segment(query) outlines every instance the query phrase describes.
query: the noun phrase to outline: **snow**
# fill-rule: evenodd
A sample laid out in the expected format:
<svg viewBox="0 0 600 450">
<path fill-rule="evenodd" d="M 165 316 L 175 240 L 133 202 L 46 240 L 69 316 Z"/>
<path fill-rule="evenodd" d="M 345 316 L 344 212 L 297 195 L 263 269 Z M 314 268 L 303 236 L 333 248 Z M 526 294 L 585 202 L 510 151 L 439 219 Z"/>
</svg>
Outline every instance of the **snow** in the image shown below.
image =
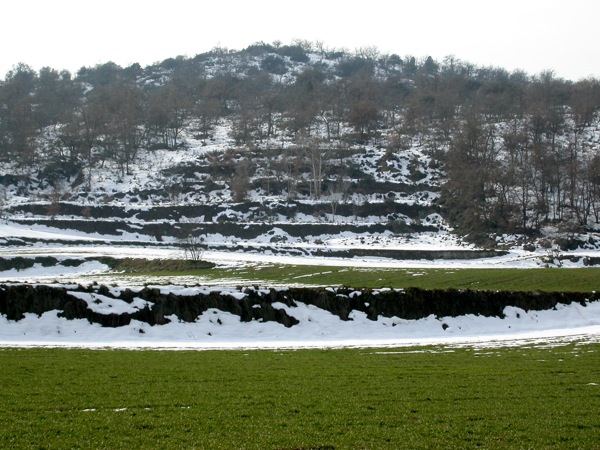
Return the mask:
<svg viewBox="0 0 600 450">
<path fill-rule="evenodd" d="M 102 242 L 106 240 L 91 235 L 74 231 L 65 232 L 60 230 L 54 229 L 41 225 L 36 225 L 28 226 L 12 223 L 5 223 L 0 225 L 0 239 L 4 239 L 14 237 L 34 239 L 47 240 L 78 241 L 76 240 L 97 241 Z"/>
<path fill-rule="evenodd" d="M 41 281 L 80 276 L 86 276 L 105 273 L 108 271 L 108 266 L 95 261 L 88 261 L 76 267 L 67 267 L 58 265 L 49 267 L 44 267 L 40 264 L 36 264 L 32 267 L 27 269 L 17 270 L 13 269 L 5 271 L 0 271 L 0 282 L 8 280 L 20 281 L 33 280 Z"/>
<path fill-rule="evenodd" d="M 588 303 L 585 307 L 579 304 L 559 305 L 553 311 L 526 311 L 511 306 L 505 309 L 506 318 L 473 316 L 437 318 L 433 316 L 418 320 L 380 317 L 377 321 L 369 320 L 363 312 L 352 312 L 350 321 L 343 321 L 336 316 L 312 305 L 298 304 L 293 308 L 277 302 L 273 307 L 284 310 L 301 322 L 289 328 L 274 322 L 241 322 L 238 316 L 215 309 L 208 309 L 192 323 L 181 322 L 174 316 L 167 317 L 171 323 L 153 326 L 134 320 L 127 327 L 105 328 L 82 319 L 67 320 L 58 316 L 58 311 L 47 312 L 39 316 L 29 313 L 21 321 L 10 321 L 0 315 L 0 347 L 57 347 L 142 349 L 147 348 L 179 350 L 188 349 L 202 350 L 215 349 L 277 349 L 363 347 L 397 347 L 434 345 L 487 347 L 521 345 L 557 345 L 572 341 L 600 343 L 600 302 Z M 102 314 L 130 311 L 143 307 L 145 303 L 137 298 L 131 305 L 95 294 L 72 293 L 87 301 L 89 305 Z"/>
<path fill-rule="evenodd" d="M 562 305 L 551 311 L 525 311 L 512 307 L 504 309 L 505 318 L 472 316 L 436 318 L 432 316 L 419 320 L 380 317 L 377 321 L 371 321 L 362 313 L 355 311 L 347 323 L 327 311 L 298 302 L 296 307 L 274 304 L 301 322 L 289 328 L 274 322 L 241 322 L 238 316 L 217 310 L 208 310 L 191 323 L 181 322 L 174 316 L 169 324 L 153 326 L 136 321 L 119 328 L 104 328 L 84 320 L 69 320 L 58 317 L 59 311 L 46 312 L 40 316 L 28 313 L 21 321 L 10 321 L 0 315 L 0 347 L 64 347 L 146 349 L 250 349 L 369 347 L 397 347 L 435 345 L 488 347 L 502 345 L 558 345 L 568 341 L 600 342 L 600 302 L 593 302 L 584 307 L 578 304 Z M 97 262 L 88 261 L 77 267 L 47 267 L 37 264 L 28 269 L 0 272 L 0 282 L 61 283 L 68 285 L 89 284 L 93 281 L 107 285 L 113 294 L 124 288 L 137 292 L 145 285 L 159 289 L 162 293 L 186 296 L 216 292 L 241 300 L 247 294 L 235 287 L 249 284 L 243 279 L 218 280 L 207 283 L 200 277 L 120 277 L 116 287 L 107 267 Z M 530 268 L 539 267 L 542 254 L 513 249 L 507 255 L 493 258 L 466 260 L 395 260 L 387 258 L 343 258 L 275 255 L 261 252 L 206 251 L 203 258 L 223 266 L 256 267 L 262 264 L 280 264 L 376 268 L 460 268 L 509 267 Z M 0 257 L 53 255 L 59 260 L 71 257 L 81 258 L 99 256 L 159 258 L 181 258 L 181 251 L 173 246 L 148 243 L 141 245 L 115 245 L 110 241 L 88 240 L 87 244 L 53 244 L 48 242 L 29 245 L 0 247 Z M 335 238 L 324 236 L 325 247 L 336 248 L 369 244 L 402 248 L 437 249 L 462 248 L 455 239 L 440 233 L 425 233 L 406 243 L 391 236 L 379 236 L 376 243 L 372 236 L 339 235 Z M 134 312 L 145 307 L 146 302 L 137 298 L 131 304 L 100 295 L 71 291 L 70 293 L 86 301 L 90 309 L 101 314 Z M 18 226 L 10 224 L 0 225 L 0 238 L 15 238 L 50 234 L 53 238 L 65 242 L 82 239 L 76 232 L 54 229 Z M 255 245 L 268 247 L 268 242 L 273 235 L 286 236 L 275 226 L 272 233 L 259 238 Z M 578 250 L 573 255 L 598 256 L 598 252 Z"/>
<path fill-rule="evenodd" d="M 136 321 L 120 328 L 104 328 L 84 320 L 67 320 L 58 316 L 58 311 L 47 312 L 40 316 L 29 314 L 17 323 L 0 316 L 0 347 L 23 347 L 37 346 L 48 347 L 195 349 L 245 349 L 369 347 L 395 347 L 437 345 L 467 345 L 483 347 L 502 345 L 558 345 L 569 341 L 600 342 L 600 302 L 583 306 L 576 304 L 558 307 L 551 311 L 526 311 L 506 307 L 504 319 L 473 316 L 439 318 L 433 317 L 411 321 L 393 317 L 369 321 L 363 313 L 353 312 L 351 321 L 346 322 L 326 311 L 299 302 L 295 308 L 280 304 L 274 305 L 301 322 L 289 328 L 274 322 L 240 322 L 239 317 L 217 310 L 206 311 L 192 323 L 181 322 L 174 316 L 169 324 L 153 326 Z M 524 251 L 514 247 L 507 255 L 492 258 L 465 260 L 397 260 L 379 257 L 349 258 L 268 254 L 268 250 L 285 248 L 270 242 L 273 236 L 291 237 L 275 224 L 271 231 L 250 242 L 229 242 L 224 236 L 210 236 L 212 244 L 233 244 L 256 248 L 256 251 L 206 251 L 203 258 L 224 267 L 246 267 L 250 270 L 265 264 L 277 264 L 377 268 L 414 268 L 417 277 L 421 268 L 539 268 L 545 253 Z M 107 267 L 97 262 L 89 261 L 77 267 L 43 267 L 39 263 L 28 269 L 0 272 L 0 282 L 45 283 L 72 285 L 88 285 L 94 282 L 108 286 L 113 295 L 125 287 L 137 293 L 144 286 L 156 287 L 163 294 L 186 296 L 216 292 L 240 300 L 247 295 L 236 286 L 249 286 L 245 279 L 209 280 L 198 277 L 119 277 L 117 286 Z M 0 239 L 46 238 L 35 244 L 0 246 L 0 256 L 7 258 L 18 256 L 32 257 L 49 255 L 61 259 L 105 256 L 155 258 L 182 258 L 182 252 L 174 246 L 145 242 L 132 246 L 122 236 L 87 239 L 78 232 L 36 226 L 28 227 L 9 222 L 0 225 Z M 344 233 L 311 237 L 324 241 L 320 248 L 339 249 L 356 247 L 433 250 L 470 249 L 449 233 L 416 233 L 409 238 L 388 234 L 377 235 Z M 101 314 L 134 312 L 145 307 L 144 300 L 136 299 L 130 304 L 97 294 L 72 293 L 85 301 L 90 309 Z M 597 250 L 580 250 L 570 253 L 580 256 L 600 256 Z M 314 243 L 293 243 L 293 248 L 315 247 Z M 576 267 L 582 264 L 565 262 L 564 267 Z M 430 221 L 439 219 L 433 214 Z"/>
<path fill-rule="evenodd" d="M 10 321 L 0 314 L 0 346 L 40 346 L 55 347 L 194 349 L 384 347 L 432 345 L 465 345 L 482 346 L 562 343 L 568 341 L 600 342 L 600 301 L 586 305 L 560 305 L 553 311 L 525 311 L 511 307 L 505 309 L 505 319 L 471 316 L 441 318 L 431 317 L 415 321 L 381 317 L 376 321 L 368 320 L 363 313 L 353 312 L 351 321 L 345 322 L 328 312 L 300 303 L 295 307 L 276 305 L 301 322 L 291 328 L 272 322 L 241 322 L 237 316 L 217 310 L 208 310 L 191 323 L 181 322 L 174 316 L 167 325 L 153 326 L 135 320 L 125 327 L 105 328 L 85 321 L 60 318 L 57 310 L 40 315 L 28 314 L 20 321 Z M 380 257 L 310 257 L 312 251 L 342 251 L 350 249 L 438 251 L 475 249 L 455 236 L 440 214 L 430 214 L 424 217 L 397 217 L 405 222 L 437 227 L 439 231 L 404 234 L 381 232 L 312 234 L 296 237 L 282 229 L 282 224 L 289 224 L 292 220 L 279 215 L 270 222 L 272 229 L 248 241 L 217 233 L 205 235 L 205 242 L 212 246 L 202 257 L 223 267 L 254 267 L 269 264 L 378 268 L 534 268 L 554 263 L 556 249 L 526 251 L 517 245 L 519 236 L 501 236 L 497 241 L 510 249 L 506 255 L 492 258 L 460 260 L 402 260 Z M 218 122 L 211 139 L 199 140 L 184 130 L 187 148 L 182 151 L 140 149 L 139 161 L 132 166 L 130 175 L 121 176 L 118 167 L 92 170 L 92 189 L 81 203 L 81 207 L 105 204 L 127 210 L 131 216 L 124 221 L 130 229 L 141 229 L 144 224 L 135 214 L 158 205 L 221 205 L 221 215 L 252 225 L 253 214 L 236 212 L 230 207 L 231 193 L 226 184 L 216 179 L 217 190 L 205 192 L 202 185 L 208 174 L 195 173 L 194 188 L 186 193 L 143 199 L 133 193 L 145 190 L 163 190 L 184 180 L 165 176 L 162 170 L 189 164 L 201 165 L 209 154 L 223 152 L 235 148 L 230 121 Z M 184 257 L 173 237 L 165 236 L 160 244 L 154 236 L 133 232 L 120 232 L 114 235 L 67 230 L 33 223 L 40 218 L 25 214 L 7 219 L 31 220 L 30 225 L 7 220 L 0 223 L 0 258 L 53 256 L 59 259 L 103 256 L 170 259 Z M 94 282 L 107 285 L 112 293 L 126 287 L 134 292 L 146 284 L 155 287 L 161 292 L 184 296 L 215 292 L 241 299 L 246 295 L 235 287 L 248 284 L 242 279 L 208 281 L 198 277 L 119 277 L 118 286 L 105 265 L 90 260 L 76 267 L 35 265 L 29 269 L 0 271 L 0 282 L 82 284 Z M 440 194 L 434 189 L 440 186 L 444 173 L 431 167 L 426 147 L 411 141 L 409 148 L 388 158 L 383 150 L 370 145 L 355 151 L 350 158 L 378 183 L 412 184 L 413 191 L 367 194 L 353 193 L 350 199 L 354 204 L 393 202 L 404 204 L 430 205 Z M 128 303 L 101 295 L 70 291 L 85 302 L 91 310 L 101 314 L 134 312 L 145 307 L 146 302 L 138 298 Z M 387 222 L 387 216 L 344 217 L 338 214 L 311 215 L 298 212 L 293 221 L 302 224 L 347 223 L 366 225 Z M 20 196 L 16 185 L 0 188 L 4 208 L 36 203 L 33 199 L 47 197 L 50 191 L 41 189 L 29 196 Z M 581 267 L 585 256 L 600 258 L 600 249 L 590 248 L 560 254 L 580 257 L 578 262 L 562 261 L 563 267 Z M 248 194 L 253 201 L 287 203 L 286 199 L 267 196 L 258 189 Z M 289 141 L 265 143 L 272 148 L 288 148 Z M 206 219 L 202 216 L 183 219 L 201 226 Z M 326 194 L 321 201 L 323 211 L 331 211 Z M 599 143 L 598 130 L 589 130 L 586 134 Z M 56 219 L 67 221 L 75 218 L 58 214 Z M 307 204 L 314 201 L 304 197 L 297 202 Z M 122 218 L 101 219 L 121 223 Z M 245 251 L 227 251 L 234 247 Z"/>
<path fill-rule="evenodd" d="M 527 268 L 544 267 L 554 255 L 555 249 L 531 252 L 515 247 L 511 248 L 506 255 L 490 258 L 450 260 L 401 260 L 382 257 L 358 257 L 348 258 L 336 257 L 298 256 L 298 250 L 315 251 L 340 251 L 356 249 L 415 250 L 425 251 L 474 250 L 473 246 L 464 243 L 454 235 L 442 231 L 438 232 L 413 233 L 409 236 L 386 233 L 354 233 L 342 232 L 335 234 L 305 236 L 300 243 L 274 224 L 271 231 L 251 240 L 242 240 L 217 234 L 207 235 L 205 242 L 215 248 L 205 251 L 203 258 L 219 265 L 264 264 L 319 265 L 346 267 L 409 268 Z M 183 254 L 179 248 L 173 245 L 174 240 L 166 238 L 160 243 L 132 235 L 112 236 L 91 235 L 72 230 L 66 230 L 38 225 L 27 226 L 9 222 L 0 224 L 0 242 L 4 239 L 41 238 L 35 245 L 25 242 L 20 245 L 0 246 L 0 257 L 9 258 L 17 256 L 92 257 L 105 256 L 173 259 L 182 258 Z M 20 271 L 0 272 L 0 280 L 23 280 L 39 277 L 57 277 L 81 274 L 99 273 L 107 268 L 91 263 L 73 268 L 62 267 L 55 269 L 40 266 Z M 583 257 L 600 257 L 600 249 L 580 249 L 570 252 L 562 252 L 564 256 L 579 256 L 579 262 L 572 263 L 566 259 L 563 263 L 563 267 L 583 267 Z M 287 238 L 287 243 L 271 242 L 272 237 Z M 226 250 L 233 247 L 246 248 L 244 252 Z M 430 220 L 437 220 L 434 215 Z"/>
<path fill-rule="evenodd" d="M 150 304 L 148 302 L 135 297 L 131 303 L 124 302 L 123 300 L 115 299 L 96 293 L 87 293 L 71 291 L 66 292 L 74 297 L 84 300 L 88 305 L 88 309 L 100 314 L 114 314 L 133 313 L 143 309 Z"/>
</svg>

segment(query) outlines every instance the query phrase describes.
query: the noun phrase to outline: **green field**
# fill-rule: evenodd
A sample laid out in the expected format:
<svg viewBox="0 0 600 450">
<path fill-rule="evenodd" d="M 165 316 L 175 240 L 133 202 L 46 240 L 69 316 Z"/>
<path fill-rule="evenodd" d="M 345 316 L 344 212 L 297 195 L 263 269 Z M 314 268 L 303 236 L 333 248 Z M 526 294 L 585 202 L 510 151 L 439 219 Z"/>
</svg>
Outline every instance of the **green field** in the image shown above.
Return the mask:
<svg viewBox="0 0 600 450">
<path fill-rule="evenodd" d="M 162 276 L 166 277 L 187 276 L 197 276 L 201 280 L 213 281 L 224 280 L 237 280 L 241 284 L 279 284 L 290 285 L 299 284 L 327 286 L 343 286 L 359 288 L 399 288 L 416 287 L 426 289 L 463 289 L 488 290 L 588 292 L 600 291 L 600 268 L 500 269 L 402 269 L 347 267 L 330 267 L 274 264 L 264 264 L 237 268 L 218 268 L 198 270 L 144 272 L 143 276 Z"/>
<path fill-rule="evenodd" d="M 238 269 L 230 272 L 230 276 L 246 276 L 281 283 L 301 283 L 323 285 L 340 285 L 352 287 L 378 288 L 385 287 L 397 288 L 416 287 L 427 289 L 445 289 L 450 288 L 463 289 L 506 290 L 533 291 L 570 291 L 587 292 L 600 290 L 600 269 L 595 268 L 573 269 L 387 269 L 293 266 L 271 265 L 246 271 Z"/>
<path fill-rule="evenodd" d="M 533 348 L 525 347 L 479 350 L 475 349 L 429 348 L 274 351 L 182 352 L 34 349 L 0 349 L 0 448 L 195 448 L 210 449 L 441 448 L 600 448 L 600 344 L 573 343 L 560 347 Z"/>
</svg>

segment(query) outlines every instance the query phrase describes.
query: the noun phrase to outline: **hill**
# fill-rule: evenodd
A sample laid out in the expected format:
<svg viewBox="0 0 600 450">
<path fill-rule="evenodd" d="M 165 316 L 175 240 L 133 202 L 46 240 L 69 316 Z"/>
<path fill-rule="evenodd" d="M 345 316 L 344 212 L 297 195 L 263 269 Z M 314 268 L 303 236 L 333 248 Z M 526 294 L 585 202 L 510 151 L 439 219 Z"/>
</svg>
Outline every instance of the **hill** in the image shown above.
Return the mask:
<svg viewBox="0 0 600 450">
<path fill-rule="evenodd" d="M 337 52 L 304 41 L 288 45 L 254 44 L 241 51 L 218 49 L 190 58 L 177 57 L 143 68 L 136 64 L 125 68 L 109 63 L 82 69 L 75 75 L 47 68 L 37 73 L 22 64 L 9 73 L 0 85 L 0 174 L 3 214 L 16 228 L 43 231 L 69 230 L 70 234 L 129 243 L 181 243 L 193 236 L 212 248 L 267 251 L 311 255 L 341 251 L 352 257 L 360 249 L 396 250 L 409 248 L 450 250 L 510 246 L 545 252 L 555 249 L 596 248 L 596 229 L 600 216 L 600 83 L 594 79 L 573 82 L 556 78 L 551 72 L 532 76 L 499 68 L 479 67 L 450 56 L 443 61 L 380 54 L 376 49 L 364 49 L 355 53 Z M 18 233 L 4 238 L 5 245 L 29 243 Z M 47 236 L 43 241 L 61 243 Z"/>
</svg>

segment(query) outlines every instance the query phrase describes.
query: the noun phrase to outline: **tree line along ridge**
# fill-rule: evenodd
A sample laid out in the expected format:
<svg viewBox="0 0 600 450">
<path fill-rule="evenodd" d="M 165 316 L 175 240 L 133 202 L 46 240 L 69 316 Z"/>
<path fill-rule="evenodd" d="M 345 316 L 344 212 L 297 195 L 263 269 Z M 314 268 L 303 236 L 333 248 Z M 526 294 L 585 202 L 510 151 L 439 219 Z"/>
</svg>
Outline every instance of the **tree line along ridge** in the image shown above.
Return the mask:
<svg viewBox="0 0 600 450">
<path fill-rule="evenodd" d="M 350 202 L 354 191 L 366 192 L 382 180 L 372 173 L 397 172 L 391 179 L 403 191 L 428 190 L 439 193 L 432 199 L 452 226 L 465 233 L 514 232 L 535 233 L 548 223 L 574 231 L 593 228 L 600 220 L 600 83 L 598 79 L 564 80 L 548 71 L 535 75 L 493 67 L 480 67 L 452 56 L 439 60 L 384 54 L 372 47 L 351 52 L 327 49 L 321 44 L 298 41 L 289 45 L 257 43 L 238 51 L 217 48 L 197 56 L 171 58 L 153 65 L 121 67 L 111 62 L 81 69 L 75 74 L 46 67 L 37 72 L 23 63 L 14 67 L 0 83 L 0 177 L 7 193 L 10 185 L 21 192 L 50 191 L 60 185 L 66 191 L 93 190 L 91 170 L 114 170 L 125 178 L 142 153 L 160 150 L 187 151 L 190 136 L 203 145 L 215 141 L 216 131 L 226 129 L 230 145 L 223 151 L 206 153 L 186 175 L 206 183 L 225 183 L 231 192 L 231 201 L 246 201 L 250 190 L 260 188 L 268 196 Z M 370 152 L 378 153 L 374 167 L 363 164 Z"/>
</svg>

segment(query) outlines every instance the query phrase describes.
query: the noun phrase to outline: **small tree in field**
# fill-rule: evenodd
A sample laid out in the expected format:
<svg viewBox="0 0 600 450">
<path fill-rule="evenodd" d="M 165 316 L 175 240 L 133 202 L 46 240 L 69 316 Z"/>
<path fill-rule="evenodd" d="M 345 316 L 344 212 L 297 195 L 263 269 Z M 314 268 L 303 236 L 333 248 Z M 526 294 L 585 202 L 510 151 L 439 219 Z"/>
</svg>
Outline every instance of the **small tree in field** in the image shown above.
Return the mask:
<svg viewBox="0 0 600 450">
<path fill-rule="evenodd" d="M 184 256 L 186 260 L 191 261 L 201 261 L 204 252 L 206 248 L 204 241 L 205 240 L 203 236 L 191 235 L 180 240 L 180 244 L 184 252 Z"/>
</svg>

